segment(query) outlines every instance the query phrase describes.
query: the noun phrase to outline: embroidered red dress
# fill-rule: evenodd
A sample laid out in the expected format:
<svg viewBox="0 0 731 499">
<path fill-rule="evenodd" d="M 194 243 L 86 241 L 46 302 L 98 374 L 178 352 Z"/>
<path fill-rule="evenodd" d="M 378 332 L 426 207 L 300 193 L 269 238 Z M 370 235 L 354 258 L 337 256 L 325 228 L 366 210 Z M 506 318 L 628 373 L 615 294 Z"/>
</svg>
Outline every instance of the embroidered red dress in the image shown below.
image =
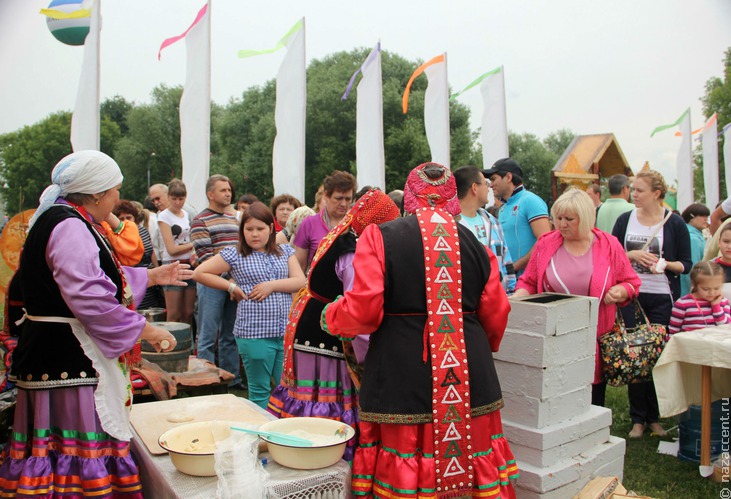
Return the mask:
<svg viewBox="0 0 731 499">
<path fill-rule="evenodd" d="M 516 462 L 502 433 L 500 413 L 503 401 L 491 353 L 499 348 L 510 307 L 499 279 L 498 266 L 468 229 L 457 225 L 447 212 L 426 208 L 417 215 L 366 228 L 359 241 L 353 265 L 356 273 L 354 286 L 343 298 L 327 306 L 323 314 L 323 327 L 330 333 L 345 339 L 372 332 L 359 395 L 360 439 L 353 465 L 353 492 L 358 495 L 397 498 L 476 497 L 515 498 L 510 479 L 518 476 Z"/>
</svg>

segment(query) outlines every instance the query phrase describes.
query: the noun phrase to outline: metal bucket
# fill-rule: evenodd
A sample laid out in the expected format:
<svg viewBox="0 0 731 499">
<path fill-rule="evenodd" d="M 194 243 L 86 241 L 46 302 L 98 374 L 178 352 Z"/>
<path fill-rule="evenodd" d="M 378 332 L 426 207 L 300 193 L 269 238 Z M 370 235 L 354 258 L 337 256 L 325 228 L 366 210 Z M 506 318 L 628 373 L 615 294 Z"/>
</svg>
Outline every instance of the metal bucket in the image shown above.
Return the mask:
<svg viewBox="0 0 731 499">
<path fill-rule="evenodd" d="M 162 369 L 167 372 L 186 372 L 188 369 L 188 358 L 192 353 L 193 342 L 191 329 L 189 325 L 185 323 L 173 322 L 153 322 L 152 324 L 167 330 L 176 338 L 177 343 L 173 350 L 168 352 L 156 352 L 150 343 L 145 340 L 141 340 L 142 354 L 143 358 L 158 365 Z"/>
<path fill-rule="evenodd" d="M 151 322 L 166 321 L 166 309 L 162 308 L 148 308 L 138 310 L 138 313 L 144 316 L 147 322 Z"/>
<path fill-rule="evenodd" d="M 190 325 L 185 323 L 173 322 L 151 322 L 152 325 L 165 329 L 171 333 L 175 338 L 177 343 L 172 351 L 192 350 L 193 344 L 192 334 Z M 150 343 L 145 340 L 141 340 L 142 352 L 155 352 L 154 348 Z"/>
</svg>

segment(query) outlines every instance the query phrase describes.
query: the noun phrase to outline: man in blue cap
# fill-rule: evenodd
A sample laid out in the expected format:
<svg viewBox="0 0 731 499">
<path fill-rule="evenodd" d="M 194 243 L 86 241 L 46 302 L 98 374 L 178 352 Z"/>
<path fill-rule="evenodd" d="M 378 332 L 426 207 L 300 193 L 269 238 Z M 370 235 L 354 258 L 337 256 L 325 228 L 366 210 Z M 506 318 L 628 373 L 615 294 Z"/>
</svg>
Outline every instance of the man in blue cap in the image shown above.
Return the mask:
<svg viewBox="0 0 731 499">
<path fill-rule="evenodd" d="M 513 265 L 517 275 L 520 276 L 528 262 L 535 242 L 542 235 L 551 230 L 546 202 L 535 194 L 526 190 L 523 184 L 523 172 L 518 162 L 510 158 L 504 158 L 499 160 L 490 168 L 483 171 L 484 176 L 490 181 L 494 194 L 502 199 L 503 205 L 500 210 L 498 219 L 502 227 L 506 242 L 514 260 Z"/>
</svg>

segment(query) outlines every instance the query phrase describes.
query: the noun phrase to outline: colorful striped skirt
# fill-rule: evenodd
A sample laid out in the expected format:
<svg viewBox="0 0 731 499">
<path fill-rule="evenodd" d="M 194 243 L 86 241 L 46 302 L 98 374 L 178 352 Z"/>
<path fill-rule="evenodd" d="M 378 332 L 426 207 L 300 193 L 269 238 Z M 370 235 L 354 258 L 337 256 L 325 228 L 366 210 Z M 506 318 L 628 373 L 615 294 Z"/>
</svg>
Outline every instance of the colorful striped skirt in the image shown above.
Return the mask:
<svg viewBox="0 0 731 499">
<path fill-rule="evenodd" d="M 7 446 L 0 457 L 0 497 L 47 498 L 55 497 L 72 498 L 82 497 L 109 498 L 142 498 L 141 485 L 136 463 L 130 451 L 130 442 L 116 440 L 103 431 L 95 410 L 94 397 L 95 386 L 81 386 L 32 391 L 18 389 L 13 431 Z"/>
<path fill-rule="evenodd" d="M 269 400 L 267 410 L 279 418 L 294 417 L 319 417 L 341 421 L 357 429 L 357 405 L 355 392 L 345 360 L 296 350 L 294 354 L 294 362 L 295 380 L 294 387 L 289 387 L 282 383 L 275 388 Z M 357 438 L 353 438 L 349 443 L 343 458 L 348 461 L 352 460 Z"/>
<path fill-rule="evenodd" d="M 395 499 L 437 499 L 434 453 L 433 430 L 431 424 L 406 425 L 369 423 L 361 421 L 360 426 L 360 440 L 353 464 L 352 491 L 356 497 L 373 497 Z M 515 492 L 510 480 L 516 479 L 519 475 L 515 459 L 503 434 L 500 413 L 496 411 L 472 419 L 472 437 L 474 477 L 472 497 L 496 499 L 515 499 Z"/>
</svg>

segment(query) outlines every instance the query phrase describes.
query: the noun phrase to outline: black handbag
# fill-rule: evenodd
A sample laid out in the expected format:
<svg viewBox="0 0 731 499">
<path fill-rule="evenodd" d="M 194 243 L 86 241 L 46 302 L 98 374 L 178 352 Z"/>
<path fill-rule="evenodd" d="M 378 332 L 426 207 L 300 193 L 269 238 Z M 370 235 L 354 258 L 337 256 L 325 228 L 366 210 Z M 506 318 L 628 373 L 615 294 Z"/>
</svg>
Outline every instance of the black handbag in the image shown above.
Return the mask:
<svg viewBox="0 0 731 499">
<path fill-rule="evenodd" d="M 666 333 L 666 325 L 650 323 L 639 302 L 634 299 L 636 326 L 632 328 L 627 328 L 621 313 L 617 308 L 615 324 L 610 332 L 599 338 L 600 352 L 603 362 L 603 377 L 607 384 L 617 387 L 632 383 L 646 382 L 651 380 L 652 371 L 665 345 Z"/>
</svg>

